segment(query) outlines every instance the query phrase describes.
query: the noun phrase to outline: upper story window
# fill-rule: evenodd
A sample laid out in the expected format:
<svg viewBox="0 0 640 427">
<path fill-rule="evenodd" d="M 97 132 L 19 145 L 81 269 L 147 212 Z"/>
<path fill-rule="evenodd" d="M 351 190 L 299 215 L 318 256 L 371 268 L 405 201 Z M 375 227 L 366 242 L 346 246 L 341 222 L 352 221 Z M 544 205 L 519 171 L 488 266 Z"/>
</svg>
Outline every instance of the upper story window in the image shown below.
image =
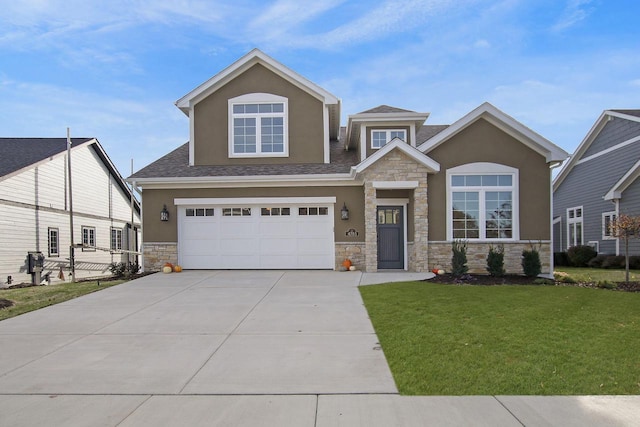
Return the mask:
<svg viewBox="0 0 640 427">
<path fill-rule="evenodd" d="M 288 157 L 288 134 L 287 130 L 288 102 L 287 98 L 265 93 L 256 93 L 237 97 L 229 100 L 229 133 L 230 137 L 229 146 L 229 157 Z"/>
<path fill-rule="evenodd" d="M 406 141 L 406 130 L 402 129 L 384 129 L 382 130 L 372 130 L 371 137 L 371 147 L 374 149 L 382 148 L 385 144 L 396 138 Z"/>
<path fill-rule="evenodd" d="M 515 240 L 519 238 L 519 231 L 517 222 L 518 202 L 517 170 L 506 166 L 488 163 L 476 163 L 453 168 L 447 171 L 448 227 L 448 239 L 509 240 Z"/>
</svg>

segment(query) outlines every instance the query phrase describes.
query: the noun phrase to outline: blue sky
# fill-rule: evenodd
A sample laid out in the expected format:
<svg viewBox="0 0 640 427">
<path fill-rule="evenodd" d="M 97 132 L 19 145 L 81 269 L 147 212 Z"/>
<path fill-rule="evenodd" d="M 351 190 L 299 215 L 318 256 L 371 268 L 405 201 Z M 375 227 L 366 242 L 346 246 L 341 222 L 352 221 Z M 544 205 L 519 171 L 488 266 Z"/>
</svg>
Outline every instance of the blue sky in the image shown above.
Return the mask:
<svg viewBox="0 0 640 427">
<path fill-rule="evenodd" d="M 188 119 L 174 105 L 175 101 L 255 47 L 343 99 L 343 125 L 347 116 L 383 104 L 430 113 L 429 124 L 450 124 L 486 100 L 571 153 L 576 148 L 604 109 L 640 107 L 640 2 L 629 0 L 397 0 L 364 1 L 318 0 L 232 1 L 164 0 L 0 0 L 0 136 L 64 137 L 69 126 L 73 137 L 96 136 L 124 177 L 130 175 L 130 158 L 134 158 L 135 171 L 188 141 Z"/>
</svg>

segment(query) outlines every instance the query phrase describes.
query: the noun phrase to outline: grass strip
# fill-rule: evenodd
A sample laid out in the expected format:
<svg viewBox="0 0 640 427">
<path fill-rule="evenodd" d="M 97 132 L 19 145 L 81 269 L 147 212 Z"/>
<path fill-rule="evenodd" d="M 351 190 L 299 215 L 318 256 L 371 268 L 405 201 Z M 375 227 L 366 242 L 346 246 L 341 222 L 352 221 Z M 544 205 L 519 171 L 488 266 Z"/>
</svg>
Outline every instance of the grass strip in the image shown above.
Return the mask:
<svg viewBox="0 0 640 427">
<path fill-rule="evenodd" d="M 127 280 L 114 280 L 108 281 L 100 280 L 100 286 L 97 281 L 91 281 L 72 283 L 62 283 L 53 285 L 8 289 L 4 289 L 0 290 L 0 299 L 6 299 L 15 303 L 11 307 L 0 309 L 0 320 L 10 318 L 18 315 L 62 302 L 87 294 L 120 284 Z"/>
</svg>

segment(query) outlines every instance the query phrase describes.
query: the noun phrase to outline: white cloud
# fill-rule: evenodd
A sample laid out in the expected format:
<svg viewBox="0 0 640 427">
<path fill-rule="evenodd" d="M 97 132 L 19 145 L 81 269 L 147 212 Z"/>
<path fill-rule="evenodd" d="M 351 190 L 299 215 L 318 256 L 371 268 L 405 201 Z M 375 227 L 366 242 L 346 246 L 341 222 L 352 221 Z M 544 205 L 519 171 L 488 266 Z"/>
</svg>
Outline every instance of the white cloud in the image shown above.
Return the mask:
<svg viewBox="0 0 640 427">
<path fill-rule="evenodd" d="M 552 27 L 552 31 L 563 31 L 575 25 L 588 17 L 593 10 L 593 8 L 588 7 L 592 0 L 569 0 L 561 16 Z"/>
</svg>

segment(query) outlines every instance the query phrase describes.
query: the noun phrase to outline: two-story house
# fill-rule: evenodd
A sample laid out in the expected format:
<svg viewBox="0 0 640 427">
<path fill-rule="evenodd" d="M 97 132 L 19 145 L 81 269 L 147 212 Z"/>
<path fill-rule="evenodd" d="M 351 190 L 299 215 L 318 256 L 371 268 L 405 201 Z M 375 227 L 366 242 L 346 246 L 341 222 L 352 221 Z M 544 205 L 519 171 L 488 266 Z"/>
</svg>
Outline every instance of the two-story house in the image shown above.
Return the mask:
<svg viewBox="0 0 640 427">
<path fill-rule="evenodd" d="M 70 150 L 66 138 L 0 138 L 0 286 L 32 281 L 26 260 L 28 252 L 38 252 L 46 258 L 42 273 L 56 280 L 63 277 L 69 280 L 71 241 L 70 227 L 73 221 L 74 252 L 76 278 L 110 275 L 109 266 L 112 262 L 137 261 L 138 230 L 140 225 L 140 205 L 96 138 L 72 138 Z M 69 165 L 69 154 L 71 159 L 71 176 Z"/>
<path fill-rule="evenodd" d="M 561 163 L 568 155 L 560 148 L 486 102 L 450 126 L 426 126 L 427 114 L 382 105 L 350 116 L 345 127 L 340 127 L 341 100 L 262 52 L 255 49 L 178 100 L 175 105 L 189 117 L 190 141 L 129 177 L 129 181 L 142 190 L 144 262 L 148 269 L 157 269 L 166 261 L 191 269 L 335 269 L 348 257 L 357 268 L 372 271 L 391 269 L 418 271 L 450 267 L 452 240 L 465 238 L 469 243 L 470 269 L 483 272 L 489 244 L 504 243 L 508 271 L 521 272 L 520 255 L 533 242 L 540 244 L 545 273 L 551 270 L 551 166 Z"/>
<path fill-rule="evenodd" d="M 620 244 L 620 240 L 611 235 L 610 222 L 620 214 L 640 215 L 640 161 L 640 110 L 606 110 L 599 117 L 553 183 L 554 212 L 554 252 L 562 252 L 575 245 L 592 245 L 599 253 L 621 255 L 625 250 Z M 630 254 L 640 254 L 640 242 L 630 239 Z"/>
</svg>

